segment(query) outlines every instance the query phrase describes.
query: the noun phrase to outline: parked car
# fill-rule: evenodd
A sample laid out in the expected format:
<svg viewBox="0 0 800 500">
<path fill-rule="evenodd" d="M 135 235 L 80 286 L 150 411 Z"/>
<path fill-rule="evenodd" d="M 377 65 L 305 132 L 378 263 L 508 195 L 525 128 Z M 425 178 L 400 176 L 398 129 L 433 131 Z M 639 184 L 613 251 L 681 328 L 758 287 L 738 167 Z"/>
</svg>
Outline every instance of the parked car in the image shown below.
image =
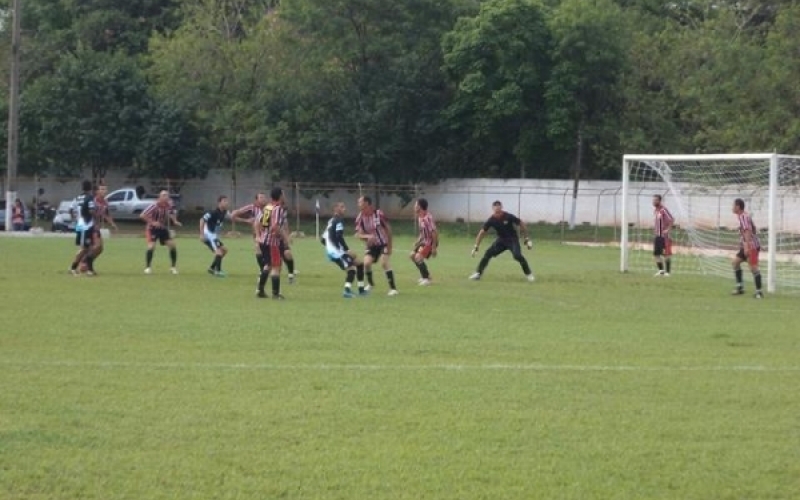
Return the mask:
<svg viewBox="0 0 800 500">
<path fill-rule="evenodd" d="M 61 201 L 52 220 L 51 230 L 55 232 L 73 232 L 75 228 L 75 222 L 72 211 L 75 200 L 71 200 Z"/>
<path fill-rule="evenodd" d="M 131 187 L 127 187 L 113 191 L 106 196 L 110 214 L 113 218 L 122 220 L 139 218 L 142 212 L 156 201 L 158 195 L 145 193 L 140 189 Z M 180 195 L 170 194 L 176 212 L 180 210 Z"/>
<path fill-rule="evenodd" d="M 0 202 L 0 230 L 6 230 L 6 200 L 2 199 Z M 32 221 L 31 210 L 25 207 L 25 211 L 24 218 L 25 222 L 24 229 L 26 231 L 30 230 L 32 225 Z"/>
</svg>

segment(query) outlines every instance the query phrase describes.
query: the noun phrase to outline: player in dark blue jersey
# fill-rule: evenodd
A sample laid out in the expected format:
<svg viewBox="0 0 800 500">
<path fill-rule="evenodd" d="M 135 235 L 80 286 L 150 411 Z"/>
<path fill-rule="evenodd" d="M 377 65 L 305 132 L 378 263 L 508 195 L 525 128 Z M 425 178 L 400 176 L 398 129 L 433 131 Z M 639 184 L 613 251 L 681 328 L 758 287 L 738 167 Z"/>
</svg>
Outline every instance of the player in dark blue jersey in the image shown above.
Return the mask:
<svg viewBox="0 0 800 500">
<path fill-rule="evenodd" d="M 511 251 L 514 258 L 521 266 L 529 282 L 534 280 L 534 276 L 526 259 L 522 254 L 516 227 L 518 227 L 528 249 L 533 248 L 525 224 L 519 218 L 514 215 L 504 211 L 501 201 L 495 201 L 492 206 L 493 214 L 484 224 L 477 236 L 472 253 L 473 257 L 478 253 L 481 241 L 490 229 L 494 230 L 497 236 L 492 245 L 488 248 L 480 262 L 475 273 L 469 277 L 473 280 L 479 280 L 491 259 L 501 254 L 507 250 Z"/>
<path fill-rule="evenodd" d="M 79 275 L 79 264 L 88 256 L 93 244 L 95 203 L 92 186 L 92 182 L 88 180 L 84 180 L 82 184 L 83 194 L 79 195 L 73 203 L 72 209 L 76 218 L 76 224 L 75 228 L 76 234 L 75 245 L 78 246 L 78 250 L 72 263 L 70 269 L 71 274 L 75 275 Z M 87 268 L 87 275 L 94 275 L 93 271 Z"/>
<path fill-rule="evenodd" d="M 209 274 L 219 277 L 224 277 L 225 275 L 221 268 L 222 260 L 227 253 L 227 249 L 220 239 L 220 234 L 225 220 L 230 218 L 228 207 L 229 202 L 227 196 L 219 196 L 218 201 L 217 208 L 213 210 L 206 212 L 200 220 L 200 239 L 215 255 L 211 265 L 208 270 Z"/>
<path fill-rule="evenodd" d="M 364 280 L 364 264 L 358 260 L 354 253 L 349 248 L 344 238 L 344 222 L 343 218 L 346 208 L 344 202 L 337 202 L 333 207 L 333 216 L 329 221 L 324 232 L 321 237 L 321 243 L 325 246 L 326 254 L 329 260 L 334 263 L 347 273 L 346 281 L 344 286 L 343 297 L 348 298 L 353 298 L 352 285 L 357 275 L 359 295 L 366 295 Z"/>
</svg>

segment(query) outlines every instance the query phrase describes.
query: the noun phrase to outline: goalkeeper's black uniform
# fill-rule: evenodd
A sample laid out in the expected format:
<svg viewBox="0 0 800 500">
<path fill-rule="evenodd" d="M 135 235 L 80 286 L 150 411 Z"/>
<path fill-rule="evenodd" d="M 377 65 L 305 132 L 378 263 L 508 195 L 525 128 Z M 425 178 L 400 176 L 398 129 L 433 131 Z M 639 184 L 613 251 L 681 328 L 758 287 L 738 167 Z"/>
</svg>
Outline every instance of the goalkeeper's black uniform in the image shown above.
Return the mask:
<svg viewBox="0 0 800 500">
<path fill-rule="evenodd" d="M 522 252 L 516 228 L 521 222 L 519 218 L 514 215 L 507 212 L 502 212 L 500 216 L 492 216 L 484 223 L 483 230 L 487 232 L 490 228 L 495 230 L 497 237 L 490 247 L 487 249 L 478 266 L 477 273 L 482 274 L 491 259 L 499 255 L 508 250 L 511 252 L 515 260 L 520 263 L 523 271 L 526 275 L 531 275 L 532 272 L 528 263 Z"/>
</svg>

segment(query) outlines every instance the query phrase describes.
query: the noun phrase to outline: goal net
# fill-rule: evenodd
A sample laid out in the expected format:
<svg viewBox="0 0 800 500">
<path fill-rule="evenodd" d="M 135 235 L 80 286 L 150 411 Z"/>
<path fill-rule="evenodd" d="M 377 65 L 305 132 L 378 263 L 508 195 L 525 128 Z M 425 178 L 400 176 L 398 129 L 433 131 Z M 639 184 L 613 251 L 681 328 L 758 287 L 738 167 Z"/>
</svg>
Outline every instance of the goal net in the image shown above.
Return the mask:
<svg viewBox="0 0 800 500">
<path fill-rule="evenodd" d="M 622 194 L 621 271 L 656 271 L 652 251 L 654 235 L 654 210 L 652 204 L 653 195 L 658 194 L 675 219 L 675 226 L 670 233 L 673 244 L 672 270 L 674 274 L 697 273 L 732 278 L 731 258 L 739 249 L 738 221 L 732 211 L 734 199 L 742 198 L 757 227 L 761 244 L 760 267 L 766 279 L 767 291 L 794 289 L 800 292 L 800 157 L 772 154 L 743 154 L 736 155 L 625 155 L 623 162 Z"/>
</svg>

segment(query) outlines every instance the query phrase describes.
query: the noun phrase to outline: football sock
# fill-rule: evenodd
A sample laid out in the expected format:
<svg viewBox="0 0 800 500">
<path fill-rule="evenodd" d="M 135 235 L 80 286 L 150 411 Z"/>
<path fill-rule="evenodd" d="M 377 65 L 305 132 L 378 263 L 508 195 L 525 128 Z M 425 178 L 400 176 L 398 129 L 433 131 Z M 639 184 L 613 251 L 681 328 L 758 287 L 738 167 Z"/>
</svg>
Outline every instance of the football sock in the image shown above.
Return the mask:
<svg viewBox="0 0 800 500">
<path fill-rule="evenodd" d="M 272 290 L 273 296 L 278 296 L 280 293 L 280 275 L 272 275 L 271 278 Z"/>
<path fill-rule="evenodd" d="M 87 269 L 90 271 L 94 271 L 93 267 L 94 257 L 94 256 L 89 255 L 91 256 L 86 257 L 85 262 L 86 260 Z"/>
<path fill-rule="evenodd" d="M 664 269 L 664 264 L 660 261 L 659 261 L 655 264 L 657 264 L 657 269 L 658 267 L 659 271 L 663 271 Z"/>
<path fill-rule="evenodd" d="M 288 274 L 294 274 L 294 260 L 292 259 L 285 259 L 285 264 L 286 262 Z"/>
<path fill-rule="evenodd" d="M 752 274 L 754 275 L 755 287 L 757 291 L 761 291 L 762 285 L 762 277 L 760 271 L 756 271 L 756 272 Z"/>
<path fill-rule="evenodd" d="M 146 253 L 146 267 L 151 267 L 151 263 L 153 258 L 154 250 L 155 249 L 148 249 Z"/>
<path fill-rule="evenodd" d="M 345 283 L 346 288 L 350 289 L 355 278 L 356 272 L 354 269 L 347 270 L 346 285 Z"/>
<path fill-rule="evenodd" d="M 392 290 L 396 289 L 394 275 L 393 270 L 386 270 L 386 275 L 389 285 Z"/>
<path fill-rule="evenodd" d="M 735 272 L 736 283 L 738 288 L 742 288 L 743 286 L 743 273 L 741 269 L 736 269 Z"/>
<path fill-rule="evenodd" d="M 530 267 L 527 261 L 523 256 L 521 260 L 520 259 L 520 264 L 525 275 L 527 276 L 532 274 L 531 268 Z"/>
<path fill-rule="evenodd" d="M 254 257 L 256 257 L 256 261 L 259 269 L 259 271 L 263 270 L 264 264 L 264 260 L 262 255 L 260 254 L 259 254 Z"/>
<path fill-rule="evenodd" d="M 79 262 L 76 257 L 76 259 L 72 262 L 71 266 L 71 270 L 77 270 L 78 266 L 79 266 Z"/>
<path fill-rule="evenodd" d="M 423 260 L 422 262 L 418 263 L 417 266 L 419 268 L 421 275 L 423 279 L 428 279 L 430 278 L 430 274 L 427 265 Z"/>
<path fill-rule="evenodd" d="M 171 248 L 173 249 L 170 249 L 170 258 L 172 267 L 176 267 L 177 257 L 177 251 L 175 248 Z"/>
<path fill-rule="evenodd" d="M 359 264 L 356 268 L 357 278 L 359 282 L 363 282 L 365 273 L 363 264 Z"/>
<path fill-rule="evenodd" d="M 367 282 L 370 286 L 374 287 L 373 272 L 370 270 L 368 270 L 364 273 L 366 274 Z"/>
<path fill-rule="evenodd" d="M 215 256 L 215 257 L 211 268 L 219 272 L 221 269 L 222 256 L 219 255 Z"/>
<path fill-rule="evenodd" d="M 665 261 L 665 268 L 667 273 L 670 273 L 671 269 L 671 259 L 669 258 L 668 257 Z"/>
<path fill-rule="evenodd" d="M 269 272 L 262 269 L 261 273 L 259 277 L 258 287 L 258 291 L 263 293 L 267 279 L 269 275 Z"/>
</svg>

